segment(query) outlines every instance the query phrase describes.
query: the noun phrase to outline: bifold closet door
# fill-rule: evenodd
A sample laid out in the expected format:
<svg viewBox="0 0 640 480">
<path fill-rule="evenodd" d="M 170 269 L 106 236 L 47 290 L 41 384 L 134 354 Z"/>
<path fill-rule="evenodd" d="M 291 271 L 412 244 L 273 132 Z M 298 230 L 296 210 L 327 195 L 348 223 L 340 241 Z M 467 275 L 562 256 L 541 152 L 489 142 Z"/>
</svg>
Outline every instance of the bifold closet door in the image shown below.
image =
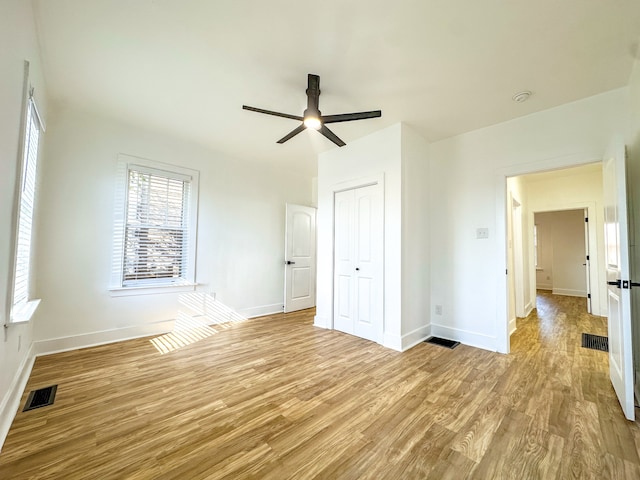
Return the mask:
<svg viewBox="0 0 640 480">
<path fill-rule="evenodd" d="M 334 238 L 335 266 L 334 291 L 334 328 L 341 331 L 374 341 L 381 341 L 383 310 L 383 209 L 382 187 L 377 184 L 335 193 Z"/>
</svg>

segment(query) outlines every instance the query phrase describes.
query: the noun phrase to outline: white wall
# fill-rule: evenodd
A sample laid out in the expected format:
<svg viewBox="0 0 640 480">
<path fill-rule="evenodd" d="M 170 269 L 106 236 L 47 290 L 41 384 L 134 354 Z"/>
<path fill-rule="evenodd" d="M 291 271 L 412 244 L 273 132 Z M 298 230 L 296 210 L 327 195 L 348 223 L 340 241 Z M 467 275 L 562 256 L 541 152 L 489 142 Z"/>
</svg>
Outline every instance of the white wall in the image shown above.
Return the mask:
<svg viewBox="0 0 640 480">
<path fill-rule="evenodd" d="M 316 325 L 332 329 L 333 304 L 333 198 L 336 185 L 384 174 L 384 333 L 381 343 L 389 348 L 404 350 L 427 338 L 430 333 L 429 221 L 428 214 L 428 144 L 418 133 L 405 124 L 397 124 L 362 138 L 340 149 L 334 149 L 319 156 L 318 184 L 318 291 Z"/>
<path fill-rule="evenodd" d="M 628 125 L 627 102 L 628 89 L 623 88 L 434 143 L 430 150 L 431 279 L 432 303 L 443 305 L 443 315 L 432 323 L 432 331 L 468 344 L 492 350 L 508 351 L 506 259 L 506 182 L 505 177 L 592 162 L 600 159 L 613 134 L 625 131 Z M 476 239 L 477 227 L 489 228 L 489 240 Z"/>
<path fill-rule="evenodd" d="M 32 15 L 31 3 L 23 0 L 3 0 L 0 4 L 0 125 L 0 324 L 5 324 L 11 303 L 9 265 L 12 258 L 11 247 L 15 232 L 12 226 L 13 221 L 15 184 L 19 163 L 19 142 L 23 101 L 23 83 L 24 61 L 30 61 L 30 82 L 34 87 L 40 113 L 46 120 L 47 100 L 44 82 L 41 72 L 39 52 Z M 3 441 L 17 408 L 25 378 L 21 376 L 24 371 L 28 374 L 32 357 L 29 353 L 32 343 L 33 323 L 11 325 L 0 334 L 0 446 Z M 41 151 L 47 139 L 44 134 L 40 147 Z"/>
<path fill-rule="evenodd" d="M 317 305 L 315 325 L 324 328 L 333 328 L 333 245 L 334 187 L 338 184 L 384 174 L 384 269 L 385 273 L 384 286 L 384 333 L 383 344 L 392 348 L 401 349 L 401 281 L 402 249 L 401 245 L 402 199 L 401 144 L 401 124 L 395 124 L 389 127 L 350 143 L 344 147 L 333 149 L 319 155 L 318 162 L 318 208 L 317 227 L 318 243 L 317 258 L 318 262 L 317 275 Z"/>
<path fill-rule="evenodd" d="M 586 268 L 582 263 L 586 263 L 584 210 L 565 210 L 563 211 L 544 212 L 535 214 L 535 221 L 538 228 L 539 239 L 545 240 L 541 243 L 541 258 L 547 260 L 549 256 L 551 263 L 544 266 L 542 272 L 538 271 L 537 274 L 549 275 L 551 279 L 551 287 L 554 294 L 587 297 Z"/>
<path fill-rule="evenodd" d="M 409 126 L 402 124 L 401 128 L 402 142 L 401 146 L 402 160 L 402 322 L 401 330 L 402 338 L 401 350 L 404 350 L 423 340 L 430 335 L 430 325 L 432 313 L 430 299 L 430 246 L 428 194 L 428 142 Z"/>
<path fill-rule="evenodd" d="M 109 292 L 112 252 L 117 156 L 121 153 L 194 169 L 200 171 L 200 187 L 196 277 L 201 292 L 216 292 L 217 300 L 247 316 L 263 314 L 282 310 L 283 283 L 285 203 L 311 204 L 311 178 L 234 159 L 158 133 L 146 131 L 91 114 L 73 110 L 61 109 L 53 112 L 48 132 L 47 157 L 43 165 L 42 206 L 39 232 L 43 240 L 37 251 L 39 266 L 37 288 L 42 300 L 35 322 L 39 348 L 49 351 L 98 341 L 152 333 L 167 328 L 162 322 L 175 318 L 179 307 L 177 294 L 112 297 Z"/>
<path fill-rule="evenodd" d="M 592 314 L 607 316 L 606 295 L 606 290 L 603 286 L 605 275 L 604 236 L 603 184 L 601 163 L 599 163 L 559 171 L 551 174 L 528 176 L 526 180 L 528 217 L 532 223 L 534 212 L 543 212 L 587 208 L 589 216 L 589 242 L 592 307 Z M 535 299 L 535 279 L 532 275 L 532 283 L 531 296 Z M 533 272 L 533 252 L 530 253 L 529 262 Z M 533 234 L 530 232 L 528 241 L 533 245 Z"/>
</svg>

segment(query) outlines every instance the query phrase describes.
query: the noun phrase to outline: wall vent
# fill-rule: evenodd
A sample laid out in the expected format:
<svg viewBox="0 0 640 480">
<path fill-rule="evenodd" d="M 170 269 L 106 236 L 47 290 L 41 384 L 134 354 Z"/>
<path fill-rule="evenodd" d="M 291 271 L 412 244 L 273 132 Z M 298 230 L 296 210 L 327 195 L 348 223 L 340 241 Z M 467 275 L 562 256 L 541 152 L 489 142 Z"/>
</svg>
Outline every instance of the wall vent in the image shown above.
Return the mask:
<svg viewBox="0 0 640 480">
<path fill-rule="evenodd" d="M 608 352 L 608 337 L 604 336 L 593 335 L 593 334 L 582 333 L 582 347 L 601 351 Z"/>
<path fill-rule="evenodd" d="M 454 341 L 438 337 L 431 337 L 424 342 L 428 343 L 433 344 L 445 347 L 451 349 L 452 349 L 456 347 L 461 343 Z"/>
<path fill-rule="evenodd" d="M 54 403 L 55 396 L 57 389 L 57 384 L 52 386 L 46 387 L 36 390 L 31 391 L 26 402 L 23 412 L 50 405 Z"/>
</svg>

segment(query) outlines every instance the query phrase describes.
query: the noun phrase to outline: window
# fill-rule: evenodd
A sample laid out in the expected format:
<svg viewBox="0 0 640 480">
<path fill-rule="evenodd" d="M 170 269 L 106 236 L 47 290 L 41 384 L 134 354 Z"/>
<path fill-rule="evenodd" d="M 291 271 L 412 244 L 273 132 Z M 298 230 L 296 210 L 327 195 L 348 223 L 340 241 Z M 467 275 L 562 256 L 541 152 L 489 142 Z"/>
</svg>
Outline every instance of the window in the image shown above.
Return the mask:
<svg viewBox="0 0 640 480">
<path fill-rule="evenodd" d="M 32 230 L 36 192 L 36 173 L 37 169 L 39 140 L 42 126 L 33 95 L 33 88 L 31 88 L 27 99 L 21 163 L 21 167 L 19 172 L 18 193 L 17 225 L 11 311 L 11 322 L 17 322 L 28 321 L 38 305 L 39 300 L 31 300 L 31 260 Z"/>
<path fill-rule="evenodd" d="M 195 281 L 195 225 L 198 174 L 194 171 L 122 155 L 124 162 L 121 166 L 121 179 L 124 183 L 118 208 L 121 212 L 116 223 L 116 257 L 112 290 L 135 289 L 148 289 L 144 293 L 155 293 L 157 287 L 193 286 Z"/>
</svg>

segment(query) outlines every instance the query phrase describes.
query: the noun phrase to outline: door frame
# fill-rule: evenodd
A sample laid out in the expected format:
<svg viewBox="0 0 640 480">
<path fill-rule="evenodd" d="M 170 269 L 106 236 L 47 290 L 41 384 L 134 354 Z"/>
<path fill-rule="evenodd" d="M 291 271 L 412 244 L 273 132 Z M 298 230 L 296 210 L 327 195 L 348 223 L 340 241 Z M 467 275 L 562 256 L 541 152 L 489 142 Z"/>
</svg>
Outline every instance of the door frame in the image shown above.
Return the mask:
<svg viewBox="0 0 640 480">
<path fill-rule="evenodd" d="M 512 251 L 514 256 L 513 260 L 515 299 L 515 314 L 517 318 L 522 318 L 526 317 L 524 297 L 525 297 L 524 267 L 525 259 L 525 253 L 523 247 L 523 225 L 522 204 L 518 198 L 510 195 L 511 199 L 512 227 L 512 238 L 513 246 Z"/>
<path fill-rule="evenodd" d="M 597 222 L 596 215 L 597 215 L 595 202 L 586 201 L 573 203 L 561 208 L 552 206 L 528 212 L 528 216 L 531 226 L 535 221 L 535 214 L 540 213 L 546 213 L 572 211 L 582 211 L 590 220 L 586 223 L 584 228 L 588 236 L 584 240 L 585 256 L 590 255 L 590 245 L 598 245 L 597 238 L 597 232 L 595 228 L 591 228 L 590 224 L 595 226 Z M 598 266 L 597 262 L 587 261 L 586 273 L 586 293 L 592 297 L 587 299 L 588 309 L 588 313 L 593 314 L 593 300 L 595 299 L 599 312 L 593 315 L 600 315 L 603 311 L 603 306 L 601 301 L 602 292 L 599 286 L 596 288 L 597 296 L 592 295 L 592 284 L 595 279 L 595 285 L 598 285 L 599 277 Z M 535 292 L 536 277 L 534 269 L 530 274 L 531 293 Z M 532 244 L 532 231 L 528 233 Z M 599 262 L 604 260 L 598 256 Z"/>
<path fill-rule="evenodd" d="M 495 180 L 496 204 L 496 238 L 498 254 L 500 261 L 496 265 L 494 272 L 497 284 L 497 305 L 494 329 L 496 336 L 496 351 L 507 354 L 510 352 L 509 320 L 509 293 L 507 275 L 508 258 L 507 233 L 507 201 L 508 197 L 507 178 L 517 176 L 563 169 L 602 162 L 602 152 L 592 152 L 556 157 L 496 170 Z M 595 210 L 589 214 L 595 214 Z"/>
<path fill-rule="evenodd" d="M 383 293 L 383 305 L 380 324 L 378 328 L 377 336 L 379 344 L 383 344 L 384 335 L 385 313 L 385 295 L 386 291 L 385 278 L 385 230 L 386 226 L 385 217 L 385 176 L 383 172 L 378 174 L 372 175 L 342 182 L 332 185 L 331 190 L 332 200 L 331 198 L 332 235 L 331 256 L 332 260 L 331 265 L 331 310 L 328 328 L 334 330 L 335 300 L 335 257 L 336 253 L 335 244 L 335 195 L 340 192 L 375 185 L 379 185 L 381 189 L 382 199 L 382 256 L 381 260 L 382 264 L 382 276 L 381 282 Z"/>
</svg>

